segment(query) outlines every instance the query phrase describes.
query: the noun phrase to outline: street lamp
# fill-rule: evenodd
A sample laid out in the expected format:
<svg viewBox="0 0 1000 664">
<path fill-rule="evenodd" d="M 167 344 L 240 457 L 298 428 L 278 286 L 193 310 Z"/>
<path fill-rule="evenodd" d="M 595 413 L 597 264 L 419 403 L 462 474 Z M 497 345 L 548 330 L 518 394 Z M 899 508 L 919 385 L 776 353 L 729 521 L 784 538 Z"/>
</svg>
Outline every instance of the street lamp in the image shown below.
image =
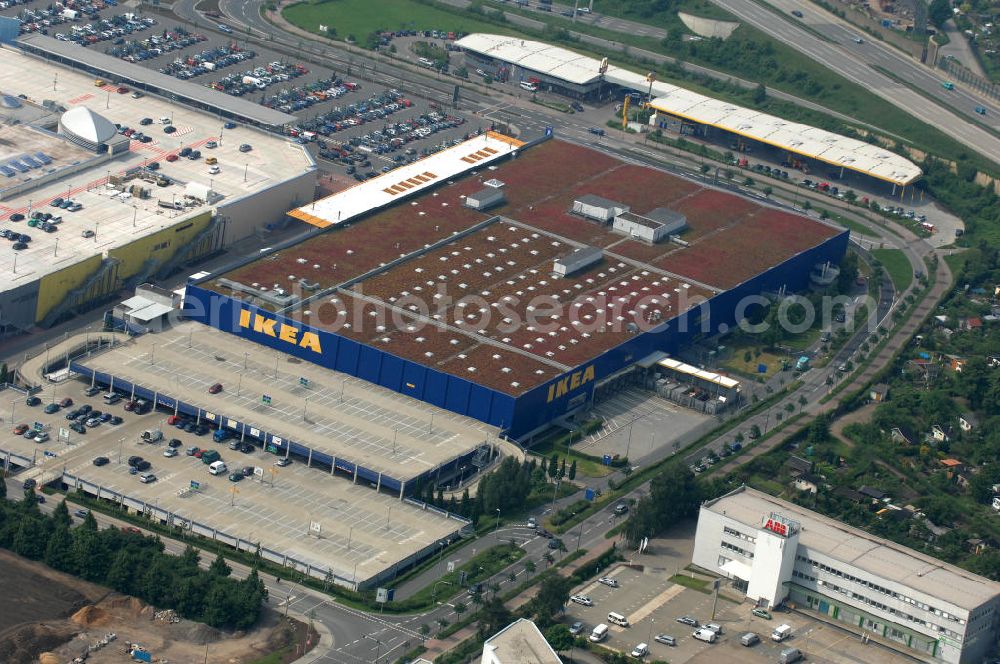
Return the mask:
<svg viewBox="0 0 1000 664">
<path fill-rule="evenodd" d="M 499 507 L 495 510 L 497 514 L 497 519 L 495 531 L 495 538 L 498 539 L 498 531 L 500 523 L 500 519 L 501 511 Z"/>
</svg>

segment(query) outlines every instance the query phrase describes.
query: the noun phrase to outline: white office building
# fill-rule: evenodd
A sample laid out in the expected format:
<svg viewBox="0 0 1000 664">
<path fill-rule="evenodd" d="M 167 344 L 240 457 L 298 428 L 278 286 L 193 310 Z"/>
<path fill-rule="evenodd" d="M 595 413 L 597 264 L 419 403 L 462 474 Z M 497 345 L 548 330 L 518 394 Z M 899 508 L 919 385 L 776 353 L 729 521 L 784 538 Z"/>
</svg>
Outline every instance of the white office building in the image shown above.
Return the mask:
<svg viewBox="0 0 1000 664">
<path fill-rule="evenodd" d="M 1000 584 L 762 492 L 743 487 L 701 506 L 692 563 L 733 580 L 735 586 L 760 605 L 768 608 L 786 601 L 899 647 L 901 651 L 924 660 L 954 663 L 979 661 L 994 650 L 997 639 Z"/>
<path fill-rule="evenodd" d="M 485 641 L 480 664 L 560 664 L 561 660 L 533 622 L 522 618 L 512 623 Z"/>
</svg>

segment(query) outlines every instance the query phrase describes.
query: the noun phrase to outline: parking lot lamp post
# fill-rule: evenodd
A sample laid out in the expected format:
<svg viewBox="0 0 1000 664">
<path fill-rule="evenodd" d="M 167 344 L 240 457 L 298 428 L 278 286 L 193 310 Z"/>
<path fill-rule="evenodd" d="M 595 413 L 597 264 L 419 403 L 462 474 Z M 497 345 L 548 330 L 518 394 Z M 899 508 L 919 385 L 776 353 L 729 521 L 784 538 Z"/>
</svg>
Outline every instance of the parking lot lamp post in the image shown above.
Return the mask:
<svg viewBox="0 0 1000 664">
<path fill-rule="evenodd" d="M 244 352 L 244 371 L 248 370 L 247 369 L 247 363 L 249 352 Z"/>
<path fill-rule="evenodd" d="M 495 530 L 495 538 L 498 539 L 498 533 L 500 522 L 501 511 L 500 508 L 498 508 L 495 510 L 497 514 L 497 518 Z"/>
<path fill-rule="evenodd" d="M 576 550 L 578 551 L 580 548 L 582 536 L 583 526 L 583 521 L 581 521 L 578 533 L 578 538 Z"/>
<path fill-rule="evenodd" d="M 154 342 L 151 347 L 150 356 L 150 364 L 153 365 L 155 364 L 155 351 L 156 345 Z"/>
<path fill-rule="evenodd" d="M 241 386 L 243 374 L 243 372 L 240 372 L 239 376 L 237 394 L 238 398 L 240 396 Z"/>
<path fill-rule="evenodd" d="M 349 530 L 349 536 L 347 544 L 347 550 L 350 551 L 353 533 L 353 526 L 351 526 Z"/>
<path fill-rule="evenodd" d="M 652 635 L 653 627 L 655 620 L 651 618 L 650 620 L 649 633 L 647 640 L 647 644 L 648 643 L 652 641 Z"/>
<path fill-rule="evenodd" d="M 558 489 L 560 484 L 560 480 L 558 480 L 554 483 L 553 488 L 553 496 L 551 506 L 554 507 L 554 504 L 556 500 L 557 494 Z"/>
</svg>

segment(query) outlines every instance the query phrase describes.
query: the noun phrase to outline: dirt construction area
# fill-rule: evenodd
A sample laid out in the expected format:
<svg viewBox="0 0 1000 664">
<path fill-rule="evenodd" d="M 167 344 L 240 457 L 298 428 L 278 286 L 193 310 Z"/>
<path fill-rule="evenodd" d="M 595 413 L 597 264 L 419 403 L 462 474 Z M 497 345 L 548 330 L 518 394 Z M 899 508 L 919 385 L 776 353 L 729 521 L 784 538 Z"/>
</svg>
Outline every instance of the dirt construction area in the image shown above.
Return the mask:
<svg viewBox="0 0 1000 664">
<path fill-rule="evenodd" d="M 205 662 L 217 664 L 238 664 L 253 661 L 277 649 L 289 651 L 280 661 L 290 661 L 296 657 L 294 643 L 301 645 L 306 638 L 306 625 L 282 617 L 273 611 L 266 611 L 258 627 L 253 632 L 228 634 L 203 624 L 176 618 L 172 612 L 160 612 L 139 600 L 52 570 L 41 564 L 26 560 L 0 549 L 4 583 L 4 599 L 0 601 L 0 651 L 4 664 L 66 664 L 79 657 L 96 664 L 130 661 L 125 652 L 128 643 L 138 643 L 151 653 L 153 662 L 168 663 Z M 110 633 L 116 635 L 113 640 L 106 639 Z"/>
</svg>

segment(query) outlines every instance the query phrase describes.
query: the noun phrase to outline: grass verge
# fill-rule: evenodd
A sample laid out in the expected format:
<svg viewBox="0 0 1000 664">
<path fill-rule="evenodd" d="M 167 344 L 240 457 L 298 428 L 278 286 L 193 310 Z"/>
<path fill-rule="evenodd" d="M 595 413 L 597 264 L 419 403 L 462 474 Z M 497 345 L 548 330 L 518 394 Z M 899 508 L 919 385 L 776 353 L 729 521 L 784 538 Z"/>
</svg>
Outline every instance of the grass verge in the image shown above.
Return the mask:
<svg viewBox="0 0 1000 664">
<path fill-rule="evenodd" d="M 904 293 L 912 282 L 913 278 L 912 268 L 909 261 L 904 253 L 898 249 L 874 249 L 870 252 L 881 264 L 891 279 L 898 293 Z"/>
</svg>

